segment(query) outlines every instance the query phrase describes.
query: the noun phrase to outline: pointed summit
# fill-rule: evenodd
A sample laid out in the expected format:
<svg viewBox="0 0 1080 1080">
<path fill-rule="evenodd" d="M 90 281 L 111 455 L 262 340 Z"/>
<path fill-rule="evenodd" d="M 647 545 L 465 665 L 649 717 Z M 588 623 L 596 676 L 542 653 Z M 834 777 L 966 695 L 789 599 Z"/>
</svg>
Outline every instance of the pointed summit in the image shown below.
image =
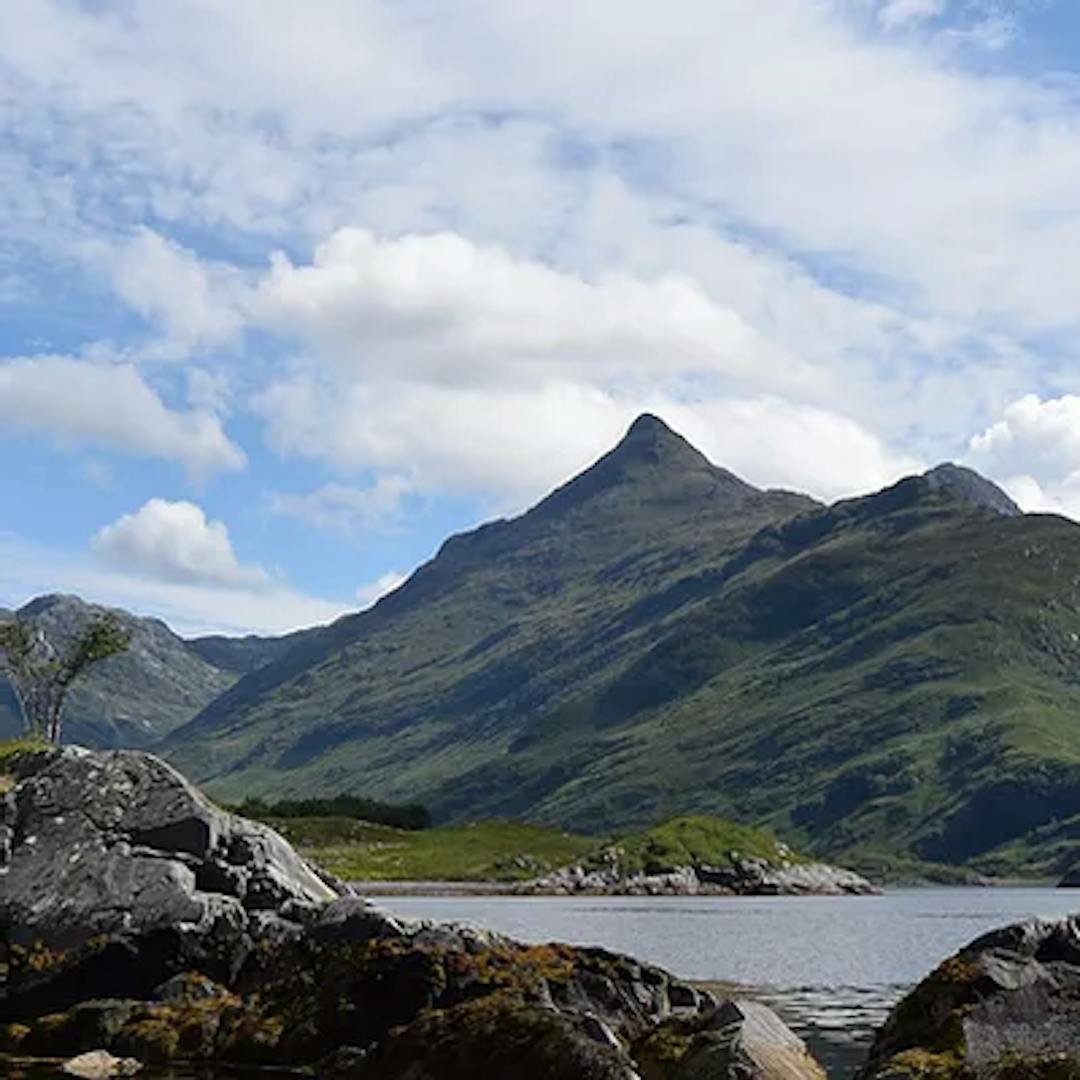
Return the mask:
<svg viewBox="0 0 1080 1080">
<path fill-rule="evenodd" d="M 674 431 L 659 417 L 650 413 L 642 413 L 633 422 L 622 439 L 594 468 L 612 459 L 621 465 L 628 466 L 633 464 L 654 465 L 682 468 L 714 468 L 705 456 L 683 437 Z"/>
<path fill-rule="evenodd" d="M 955 499 L 993 512 L 1002 516 L 1013 517 L 1022 515 L 1021 509 L 1000 487 L 971 469 L 951 463 L 943 463 L 926 472 L 922 478 L 933 492 L 945 494 Z"/>
<path fill-rule="evenodd" d="M 542 516 L 562 513 L 601 497 L 620 500 L 630 498 L 634 506 L 677 504 L 690 507 L 694 500 L 720 497 L 737 505 L 760 492 L 731 473 L 715 466 L 698 450 L 657 416 L 644 412 L 635 420 L 619 443 L 591 466 L 549 495 L 530 514 Z"/>
</svg>

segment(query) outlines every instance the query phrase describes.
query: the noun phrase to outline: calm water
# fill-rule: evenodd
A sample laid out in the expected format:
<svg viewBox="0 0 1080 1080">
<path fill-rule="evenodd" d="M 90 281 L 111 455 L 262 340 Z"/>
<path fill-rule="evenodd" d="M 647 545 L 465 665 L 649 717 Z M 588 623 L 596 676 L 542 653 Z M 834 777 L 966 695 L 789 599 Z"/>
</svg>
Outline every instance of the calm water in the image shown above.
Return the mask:
<svg viewBox="0 0 1080 1080">
<path fill-rule="evenodd" d="M 378 903 L 400 915 L 471 922 L 532 942 L 560 941 L 605 947 L 657 963 L 683 977 L 738 984 L 770 1003 L 810 1044 L 835 1078 L 852 1075 L 876 1028 L 894 1002 L 936 964 L 983 931 L 1031 916 L 1055 917 L 1080 908 L 1080 893 L 1050 889 L 934 889 L 895 890 L 882 897 L 822 898 L 380 898 Z M 34 1071 L 31 1080 L 45 1080 L 60 1074 L 51 1070 Z M 239 1080 L 231 1074 L 219 1073 L 211 1080 Z"/>
<path fill-rule="evenodd" d="M 812 1046 L 836 1077 L 851 1074 L 893 1002 L 942 960 L 982 932 L 1026 917 L 1056 917 L 1080 909 L 1080 893 L 1044 888 L 930 888 L 892 891 L 881 897 L 657 898 L 380 898 L 380 904 L 401 915 L 472 922 L 530 942 L 562 941 L 607 947 L 656 963 L 683 977 L 739 984 L 770 1003 Z"/>
</svg>

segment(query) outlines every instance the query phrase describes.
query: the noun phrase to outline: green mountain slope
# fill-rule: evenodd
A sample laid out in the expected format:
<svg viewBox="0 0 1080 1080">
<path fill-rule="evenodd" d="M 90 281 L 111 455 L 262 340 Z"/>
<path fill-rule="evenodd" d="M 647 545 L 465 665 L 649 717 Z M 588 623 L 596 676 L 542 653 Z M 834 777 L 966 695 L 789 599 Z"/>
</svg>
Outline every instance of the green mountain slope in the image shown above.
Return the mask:
<svg viewBox="0 0 1080 1080">
<path fill-rule="evenodd" d="M 654 418 L 642 418 L 614 452 L 523 517 L 454 538 L 400 590 L 373 609 L 306 638 L 281 659 L 244 678 L 165 744 L 172 758 L 222 794 L 358 791 L 379 798 L 425 801 L 443 819 L 519 815 L 595 833 L 692 811 L 763 824 L 816 854 L 865 864 L 902 857 L 1012 870 L 1067 858 L 1080 822 L 1080 528 L 1062 518 L 1021 516 L 1001 491 L 971 472 L 948 465 L 869 497 L 822 508 L 790 494 L 759 492 L 713 466 Z"/>
<path fill-rule="evenodd" d="M 207 662 L 159 620 L 139 617 L 110 608 L 131 636 L 129 650 L 91 669 L 73 685 L 65 712 L 64 741 L 99 747 L 140 747 L 150 745 L 176 727 L 188 721 L 236 680 L 236 674 Z M 62 642 L 82 630 L 90 619 L 106 610 L 73 596 L 51 595 L 36 598 L 19 610 L 18 615 L 41 626 L 53 641 Z M 6 680 L 0 677 L 0 738 L 12 737 L 22 731 L 17 702 Z M 11 618 L 14 613 L 0 611 L 0 618 Z"/>
</svg>

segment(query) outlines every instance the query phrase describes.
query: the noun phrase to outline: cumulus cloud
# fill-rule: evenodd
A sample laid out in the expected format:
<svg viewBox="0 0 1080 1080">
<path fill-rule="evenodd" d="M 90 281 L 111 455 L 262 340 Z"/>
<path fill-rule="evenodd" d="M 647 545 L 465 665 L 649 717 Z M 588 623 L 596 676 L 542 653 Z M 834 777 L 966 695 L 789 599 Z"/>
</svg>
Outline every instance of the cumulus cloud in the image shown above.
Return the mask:
<svg viewBox="0 0 1080 1080">
<path fill-rule="evenodd" d="M 235 338 L 242 326 L 242 319 L 230 297 L 239 287 L 237 271 L 208 263 L 149 228 L 144 227 L 115 254 L 114 287 L 123 300 L 147 319 L 160 323 L 167 339 L 166 344 L 183 353 L 198 346 L 223 344 Z"/>
<path fill-rule="evenodd" d="M 411 483 L 401 476 L 387 475 L 378 478 L 371 486 L 364 488 L 333 482 L 307 493 L 274 493 L 270 499 L 271 510 L 278 514 L 294 517 L 321 529 L 336 529 L 347 531 L 380 526 L 398 514 L 404 496 L 412 489 Z"/>
<path fill-rule="evenodd" d="M 216 584 L 235 587 L 259 589 L 269 584 L 269 575 L 260 567 L 242 565 L 235 556 L 225 523 L 208 520 L 201 506 L 187 501 L 172 502 L 154 497 L 138 509 L 101 528 L 92 539 L 92 548 L 97 555 L 128 572 L 167 582 L 190 584 Z"/>
<path fill-rule="evenodd" d="M 259 403 L 275 443 L 285 451 L 332 462 L 334 466 L 409 472 L 411 483 L 420 491 L 452 491 L 496 498 L 499 508 L 519 509 L 590 463 L 613 444 L 640 411 L 658 412 L 715 460 L 756 483 L 791 487 L 828 497 L 850 494 L 881 486 L 920 466 L 911 456 L 894 453 L 866 428 L 834 411 L 794 404 L 775 397 L 705 399 L 686 404 L 663 394 L 627 396 L 576 383 L 551 383 L 519 390 L 403 384 L 373 389 L 357 382 L 348 393 L 331 392 L 308 380 L 274 387 Z"/>
<path fill-rule="evenodd" d="M 211 633 L 245 634 L 253 633 L 277 634 L 329 622 L 356 607 L 355 601 L 337 602 L 304 593 L 275 580 L 260 588 L 159 580 L 111 566 L 79 552 L 32 543 L 16 535 L 0 531 L 0 594 L 10 606 L 17 606 L 36 595 L 51 591 L 75 592 L 88 600 L 162 618 L 177 632 L 192 636 Z"/>
<path fill-rule="evenodd" d="M 254 319 L 286 333 L 301 336 L 366 375 L 378 374 L 456 382 L 467 363 L 471 379 L 514 383 L 538 366 L 549 379 L 560 369 L 589 370 L 594 377 L 638 371 L 713 373 L 764 381 L 796 381 L 806 371 L 792 358 L 777 372 L 778 359 L 735 312 L 709 299 L 695 282 L 681 275 L 646 281 L 624 273 L 609 273 L 592 280 L 533 261 L 512 257 L 503 247 L 476 244 L 456 234 L 412 235 L 386 241 L 363 229 L 343 227 L 316 248 L 311 265 L 298 267 L 278 253 L 251 306 Z"/>
<path fill-rule="evenodd" d="M 1030 393 L 1006 406 L 1001 418 L 970 440 L 969 459 L 975 465 L 1001 478 L 1002 484 L 1025 511 L 1058 513 L 1080 520 L 1080 396 L 1070 395 L 1045 399 Z"/>
<path fill-rule="evenodd" d="M 1002 418 L 971 439 L 970 450 L 973 457 L 1000 473 L 1030 473 L 1037 476 L 1058 475 L 1080 467 L 1080 396 L 1069 395 L 1045 400 L 1030 393 L 1011 403 L 1004 411 Z"/>
<path fill-rule="evenodd" d="M 61 444 L 92 445 L 179 463 L 197 479 L 218 471 L 243 469 L 247 457 L 229 438 L 217 418 L 202 410 L 181 411 L 169 408 L 131 364 L 101 364 L 60 356 L 39 356 L 0 361 L 0 426 L 6 434 L 27 434 L 43 436 Z"/>
<path fill-rule="evenodd" d="M 719 305 L 687 275 L 582 277 L 447 234 L 384 241 L 362 230 L 344 228 L 319 247 L 310 266 L 298 266 L 279 256 L 251 302 L 252 318 L 295 334 L 308 346 L 303 364 L 252 398 L 253 408 L 265 419 L 268 440 L 281 453 L 321 461 L 340 471 L 373 471 L 384 478 L 405 476 L 421 492 L 455 491 L 494 498 L 500 506 L 520 506 L 579 470 L 615 441 L 639 410 L 669 408 L 717 459 L 751 476 L 827 494 L 852 492 L 893 479 L 913 459 L 895 454 L 855 420 L 822 406 L 798 403 L 798 395 L 825 396 L 832 376 L 826 364 L 803 363 L 775 334 L 770 345 L 733 309 Z M 307 496 L 277 496 L 274 507 L 325 524 L 384 506 L 393 487 L 363 493 L 335 483 Z M 845 311 L 822 302 L 811 321 L 846 319 L 851 340 L 866 345 L 889 340 L 888 316 L 871 308 Z M 732 252 L 729 281 L 740 281 L 739 302 L 764 319 L 767 285 L 781 273 L 737 274 L 749 261 Z M 797 399 L 750 392 L 778 385 Z"/>
</svg>

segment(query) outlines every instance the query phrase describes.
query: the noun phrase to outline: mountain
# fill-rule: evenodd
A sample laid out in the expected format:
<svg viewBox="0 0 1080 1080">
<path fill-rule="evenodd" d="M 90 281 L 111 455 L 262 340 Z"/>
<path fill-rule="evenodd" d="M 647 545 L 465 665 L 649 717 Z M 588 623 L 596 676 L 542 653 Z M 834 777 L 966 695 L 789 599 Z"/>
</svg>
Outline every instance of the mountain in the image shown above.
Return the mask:
<svg viewBox="0 0 1080 1080">
<path fill-rule="evenodd" d="M 173 760 L 226 797 L 351 791 L 380 799 L 424 801 L 443 821 L 485 816 L 525 817 L 595 832 L 655 821 L 676 813 L 709 813 L 769 827 L 815 854 L 869 868 L 919 860 L 998 870 L 1049 870 L 1075 858 L 1080 828 L 1080 527 L 1059 517 L 1022 515 L 1005 494 L 975 473 L 950 465 L 828 508 L 790 493 L 759 491 L 717 468 L 654 417 L 642 417 L 611 453 L 524 515 L 448 539 L 435 558 L 375 608 L 303 637 L 285 656 L 245 676 L 162 745 Z"/>
<path fill-rule="evenodd" d="M 66 641 L 83 629 L 92 617 L 111 610 L 131 636 L 129 650 L 92 668 L 72 686 L 65 713 L 64 740 L 94 747 L 138 747 L 150 745 L 179 725 L 187 721 L 235 681 L 236 673 L 208 662 L 159 620 L 138 617 L 117 609 L 107 609 L 72 596 L 50 595 L 37 598 L 18 610 L 18 617 L 39 624 L 54 642 Z M 16 701 L 7 680 L 0 679 L 0 738 L 16 734 L 22 729 Z M 14 613 L 2 611 L 0 618 L 11 618 Z"/>
<path fill-rule="evenodd" d="M 305 635 L 282 659 L 244 677 L 164 747 L 185 767 L 227 795 L 300 793 L 360 786 L 432 794 L 444 783 L 450 791 L 472 764 L 501 760 L 522 721 L 576 697 L 587 686 L 604 687 L 611 671 L 646 647 L 664 613 L 651 606 L 689 574 L 707 575 L 761 528 L 818 505 L 806 496 L 757 490 L 713 464 L 655 417 L 642 416 L 616 448 L 517 520 L 494 522 L 446 541 L 436 557 L 372 609 Z M 373 757 L 380 762 L 378 779 L 371 774 Z"/>
<path fill-rule="evenodd" d="M 256 635 L 233 637 L 222 635 L 212 635 L 186 640 L 187 647 L 211 666 L 238 676 L 250 673 L 280 658 L 295 644 L 313 631 L 302 630 L 276 637 L 268 637 Z"/>
</svg>

